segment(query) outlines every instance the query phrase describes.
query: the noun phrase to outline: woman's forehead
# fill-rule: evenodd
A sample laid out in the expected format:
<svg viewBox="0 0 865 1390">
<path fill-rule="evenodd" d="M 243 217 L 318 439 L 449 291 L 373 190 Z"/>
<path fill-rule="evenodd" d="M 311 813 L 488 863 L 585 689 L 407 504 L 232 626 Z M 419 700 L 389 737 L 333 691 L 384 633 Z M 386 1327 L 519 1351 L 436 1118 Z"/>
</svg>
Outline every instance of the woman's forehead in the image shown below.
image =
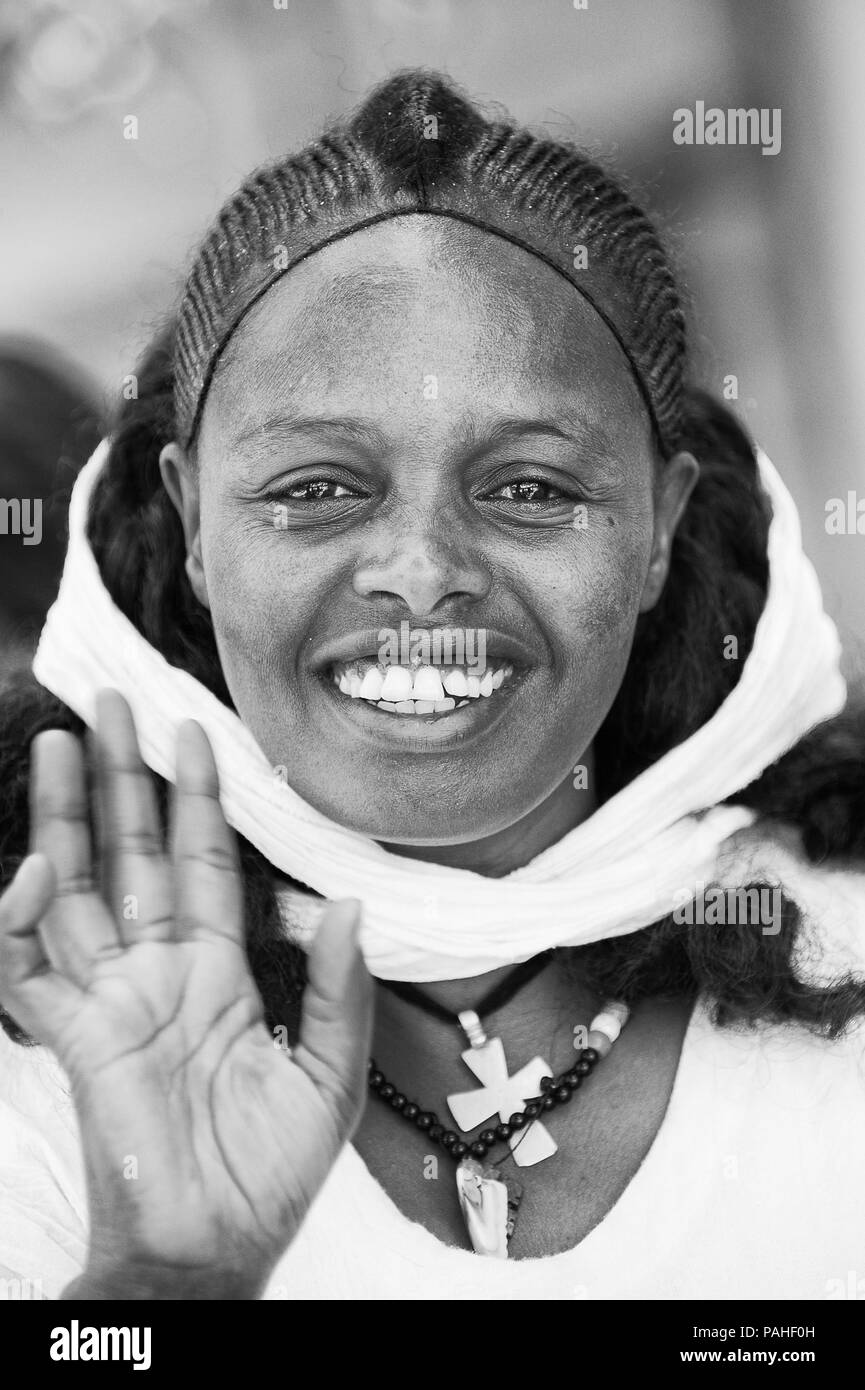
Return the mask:
<svg viewBox="0 0 865 1390">
<path fill-rule="evenodd" d="M 645 411 L 619 346 L 593 309 L 574 288 L 529 252 L 471 226 L 418 214 L 368 228 L 336 242 L 294 268 L 264 295 L 232 338 L 217 369 L 204 420 L 229 414 L 235 424 L 245 415 L 259 420 L 273 404 L 302 409 L 325 396 L 334 404 L 358 402 L 385 407 L 416 384 L 446 407 L 472 397 L 481 409 L 485 398 L 499 407 L 503 398 L 539 405 L 578 398 L 639 417 Z"/>
</svg>

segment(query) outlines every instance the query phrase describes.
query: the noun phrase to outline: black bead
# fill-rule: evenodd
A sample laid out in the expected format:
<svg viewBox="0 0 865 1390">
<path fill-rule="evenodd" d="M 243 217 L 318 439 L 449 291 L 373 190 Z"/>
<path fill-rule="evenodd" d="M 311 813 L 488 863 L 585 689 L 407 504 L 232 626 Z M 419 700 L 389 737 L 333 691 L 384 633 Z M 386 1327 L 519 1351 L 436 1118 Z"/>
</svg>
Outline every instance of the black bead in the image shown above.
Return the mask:
<svg viewBox="0 0 865 1390">
<path fill-rule="evenodd" d="M 567 1085 L 563 1085 L 556 1088 L 553 1094 L 558 1103 L 565 1103 L 571 1098 L 571 1090 Z"/>
<path fill-rule="evenodd" d="M 403 1108 L 402 1111 L 403 1116 L 408 1120 L 414 1121 L 420 1112 L 420 1108 L 415 1102 L 407 1102 Z"/>
<path fill-rule="evenodd" d="M 382 1098 L 389 1102 L 396 1093 L 396 1088 L 390 1083 L 384 1083 L 379 1089 L 379 1093 Z"/>
<path fill-rule="evenodd" d="M 469 1150 L 469 1146 L 464 1141 L 459 1141 L 451 1147 L 451 1152 L 454 1158 L 458 1159 L 462 1159 Z"/>
<path fill-rule="evenodd" d="M 591 1072 L 593 1064 L 582 1059 L 574 1065 L 572 1070 L 578 1075 L 583 1076 L 587 1075 Z"/>
<path fill-rule="evenodd" d="M 402 1111 L 407 1103 L 407 1098 L 401 1093 L 397 1092 L 391 1099 L 390 1103 L 395 1110 Z"/>
<path fill-rule="evenodd" d="M 541 1101 L 532 1101 L 527 1105 L 524 1114 L 529 1119 L 535 1119 L 541 1112 Z"/>
<path fill-rule="evenodd" d="M 427 1131 L 437 1119 L 436 1115 L 432 1112 L 420 1112 L 415 1120 L 417 1127 L 423 1131 Z"/>
<path fill-rule="evenodd" d="M 553 1087 L 553 1078 L 550 1076 L 543 1076 L 540 1081 L 540 1088 L 541 1092 L 547 1092 Z"/>
<path fill-rule="evenodd" d="M 508 1123 L 502 1122 L 497 1125 L 495 1131 L 495 1138 L 501 1140 L 506 1140 L 510 1138 L 512 1133 L 512 1128 Z"/>
<path fill-rule="evenodd" d="M 566 1080 L 566 1084 L 572 1091 L 578 1089 L 582 1083 L 582 1077 L 578 1074 L 568 1073 Z"/>
<path fill-rule="evenodd" d="M 515 1112 L 510 1118 L 508 1122 L 512 1130 L 518 1130 L 523 1128 L 526 1123 L 525 1115 L 521 1112 Z"/>
<path fill-rule="evenodd" d="M 427 1132 L 431 1141 L 436 1142 L 440 1141 L 444 1133 L 444 1126 L 439 1123 L 432 1124 Z"/>
<path fill-rule="evenodd" d="M 491 1129 L 487 1129 L 482 1131 L 479 1137 L 480 1141 L 489 1147 L 496 1142 L 496 1132 Z"/>
<path fill-rule="evenodd" d="M 385 1078 L 383 1073 L 376 1069 L 370 1069 L 368 1080 L 371 1088 L 378 1091 L 384 1083 Z"/>
<path fill-rule="evenodd" d="M 556 1104 L 555 1100 L 551 1095 L 547 1095 L 542 1102 L 542 1111 L 548 1111 L 554 1108 Z"/>
<path fill-rule="evenodd" d="M 552 1089 L 554 1091 L 561 1088 L 567 1084 L 567 1073 L 562 1073 L 555 1077 Z"/>
<path fill-rule="evenodd" d="M 590 1065 L 594 1065 L 599 1059 L 599 1054 L 595 1048 L 583 1048 L 581 1054 L 581 1060 L 588 1062 Z"/>
<path fill-rule="evenodd" d="M 444 1131 L 440 1142 L 442 1146 L 447 1149 L 452 1150 L 455 1145 L 459 1140 L 459 1136 L 453 1131 Z"/>
<path fill-rule="evenodd" d="M 472 1156 L 476 1158 L 481 1159 L 485 1157 L 487 1150 L 487 1145 L 478 1139 L 471 1144 L 469 1150 Z"/>
</svg>

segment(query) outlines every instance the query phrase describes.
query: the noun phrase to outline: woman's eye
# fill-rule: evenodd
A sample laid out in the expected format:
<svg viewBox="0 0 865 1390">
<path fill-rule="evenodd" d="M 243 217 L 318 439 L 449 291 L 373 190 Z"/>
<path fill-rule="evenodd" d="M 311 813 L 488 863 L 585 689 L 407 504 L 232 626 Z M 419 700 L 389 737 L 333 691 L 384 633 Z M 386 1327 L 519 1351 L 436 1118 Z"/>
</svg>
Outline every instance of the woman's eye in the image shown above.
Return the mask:
<svg viewBox="0 0 865 1390">
<path fill-rule="evenodd" d="M 494 492 L 487 495 L 491 498 L 499 498 L 505 501 L 523 503 L 536 503 L 562 500 L 565 494 L 559 488 L 547 480 L 539 478 L 522 478 L 499 486 Z"/>
<path fill-rule="evenodd" d="M 322 479 L 312 479 L 297 484 L 285 490 L 284 496 L 294 501 L 306 501 L 327 500 L 344 497 L 355 496 L 354 492 L 343 484 L 334 480 Z"/>
<path fill-rule="evenodd" d="M 370 492 L 357 483 L 319 475 L 292 482 L 286 481 L 264 496 L 263 500 L 268 504 L 273 525 L 279 530 L 305 526 L 344 522 L 354 514 L 357 507 L 370 497 Z M 338 501 L 341 506 L 331 506 Z"/>
</svg>

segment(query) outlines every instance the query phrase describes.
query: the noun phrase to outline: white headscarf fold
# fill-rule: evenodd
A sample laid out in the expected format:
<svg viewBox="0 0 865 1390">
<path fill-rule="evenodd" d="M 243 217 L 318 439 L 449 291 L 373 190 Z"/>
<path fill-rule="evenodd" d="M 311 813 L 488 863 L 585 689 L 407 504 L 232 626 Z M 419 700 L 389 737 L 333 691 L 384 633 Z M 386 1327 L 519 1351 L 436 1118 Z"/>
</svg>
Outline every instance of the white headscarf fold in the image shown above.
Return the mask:
<svg viewBox="0 0 865 1390">
<path fill-rule="evenodd" d="M 363 902 L 362 948 L 369 968 L 376 977 L 421 982 L 469 977 L 529 958 L 549 947 L 586 943 L 638 930 L 672 910 L 682 889 L 711 878 L 724 840 L 756 819 L 749 808 L 717 805 L 753 781 L 811 728 L 840 711 L 846 698 L 837 631 L 824 610 L 815 571 L 803 552 L 796 505 L 768 457 L 757 450 L 761 480 L 771 502 L 768 595 L 740 680 L 708 722 L 531 862 L 500 879 L 391 854 L 374 841 L 323 816 L 281 780 L 240 718 L 192 676 L 170 665 L 117 608 L 104 586 L 85 534 L 89 498 L 110 448 L 104 439 L 75 482 L 69 512 L 70 540 L 59 594 L 46 619 L 33 664 L 35 677 L 92 728 L 96 692 L 107 685 L 121 690 L 133 710 L 143 761 L 161 776 L 173 781 L 177 728 L 189 717 L 202 724 L 214 750 L 225 818 L 277 868 L 331 899 L 354 896 Z"/>
</svg>

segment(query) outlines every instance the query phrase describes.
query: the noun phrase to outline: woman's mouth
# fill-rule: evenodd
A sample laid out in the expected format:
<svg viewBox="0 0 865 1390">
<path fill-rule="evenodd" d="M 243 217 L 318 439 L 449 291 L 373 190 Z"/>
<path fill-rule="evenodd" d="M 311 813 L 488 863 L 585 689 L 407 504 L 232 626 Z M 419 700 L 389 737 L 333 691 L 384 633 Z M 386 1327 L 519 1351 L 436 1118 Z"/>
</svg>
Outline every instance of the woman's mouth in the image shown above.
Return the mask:
<svg viewBox="0 0 865 1390">
<path fill-rule="evenodd" d="M 333 663 L 329 675 L 337 689 L 350 700 L 364 702 L 386 713 L 400 717 L 441 717 L 476 702 L 494 698 L 498 690 L 513 678 L 514 668 L 510 662 L 499 663 L 489 662 L 483 666 L 382 664 L 372 656 Z"/>
</svg>

